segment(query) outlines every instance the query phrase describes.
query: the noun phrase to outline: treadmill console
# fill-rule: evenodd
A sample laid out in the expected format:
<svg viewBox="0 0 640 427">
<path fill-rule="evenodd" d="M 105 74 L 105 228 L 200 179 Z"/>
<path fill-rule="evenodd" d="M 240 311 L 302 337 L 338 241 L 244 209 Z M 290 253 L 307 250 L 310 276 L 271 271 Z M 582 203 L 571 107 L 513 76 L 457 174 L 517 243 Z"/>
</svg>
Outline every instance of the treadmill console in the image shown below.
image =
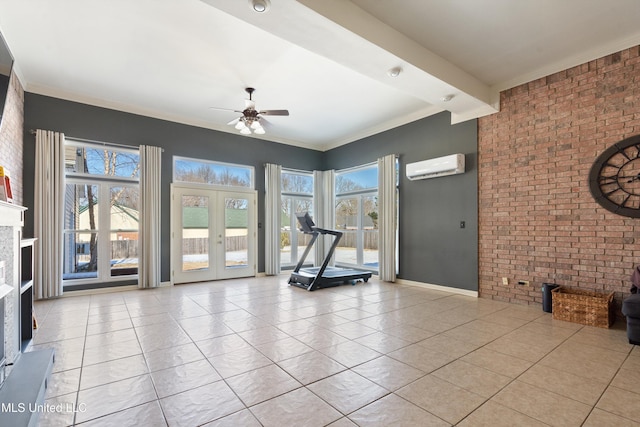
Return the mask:
<svg viewBox="0 0 640 427">
<path fill-rule="evenodd" d="M 303 212 L 305 213 L 296 213 L 296 216 L 301 228 L 302 233 L 312 233 L 314 232 L 313 227 L 315 227 L 315 224 L 312 219 L 308 212 Z"/>
</svg>

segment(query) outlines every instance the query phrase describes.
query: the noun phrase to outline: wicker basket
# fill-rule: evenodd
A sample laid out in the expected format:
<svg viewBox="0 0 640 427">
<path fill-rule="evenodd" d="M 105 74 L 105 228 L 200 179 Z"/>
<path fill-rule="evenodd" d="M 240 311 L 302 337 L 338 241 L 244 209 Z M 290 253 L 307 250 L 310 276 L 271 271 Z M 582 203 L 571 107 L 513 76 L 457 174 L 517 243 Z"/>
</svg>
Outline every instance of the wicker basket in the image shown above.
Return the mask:
<svg viewBox="0 0 640 427">
<path fill-rule="evenodd" d="M 614 293 L 606 294 L 590 291 L 560 287 L 552 290 L 552 315 L 553 319 L 567 321 L 592 326 L 604 328 L 609 328 L 615 319 L 615 314 L 613 311 L 613 305 Z"/>
</svg>

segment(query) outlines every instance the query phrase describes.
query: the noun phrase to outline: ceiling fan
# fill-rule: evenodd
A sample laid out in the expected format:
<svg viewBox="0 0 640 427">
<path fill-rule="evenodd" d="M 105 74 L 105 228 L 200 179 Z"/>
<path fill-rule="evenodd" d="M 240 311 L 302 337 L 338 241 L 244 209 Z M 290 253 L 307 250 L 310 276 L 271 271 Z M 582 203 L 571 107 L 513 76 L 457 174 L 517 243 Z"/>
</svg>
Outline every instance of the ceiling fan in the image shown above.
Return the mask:
<svg viewBox="0 0 640 427">
<path fill-rule="evenodd" d="M 243 111 L 211 107 L 220 110 L 232 111 L 243 114 L 241 116 L 229 122 L 228 125 L 234 126 L 242 134 L 248 135 L 253 133 L 258 134 L 264 134 L 265 132 L 263 125 L 267 121 L 262 116 L 270 115 L 273 116 L 289 116 L 289 110 L 256 110 L 255 103 L 252 99 L 252 95 L 255 89 L 250 87 L 245 88 L 245 90 L 249 95 L 249 99 L 245 99 L 245 108 Z"/>
</svg>

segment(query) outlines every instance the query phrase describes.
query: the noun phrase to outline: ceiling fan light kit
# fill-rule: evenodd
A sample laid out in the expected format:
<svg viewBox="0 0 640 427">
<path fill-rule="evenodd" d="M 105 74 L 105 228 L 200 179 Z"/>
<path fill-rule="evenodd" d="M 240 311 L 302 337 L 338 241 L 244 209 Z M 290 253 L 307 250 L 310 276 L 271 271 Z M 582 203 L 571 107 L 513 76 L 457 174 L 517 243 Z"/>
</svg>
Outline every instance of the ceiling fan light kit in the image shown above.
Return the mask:
<svg viewBox="0 0 640 427">
<path fill-rule="evenodd" d="M 263 134 L 265 133 L 264 129 L 260 123 L 258 118 L 253 119 L 251 118 L 242 117 L 234 127 L 239 130 L 241 134 L 248 135 L 253 133 L 258 134 Z"/>
</svg>

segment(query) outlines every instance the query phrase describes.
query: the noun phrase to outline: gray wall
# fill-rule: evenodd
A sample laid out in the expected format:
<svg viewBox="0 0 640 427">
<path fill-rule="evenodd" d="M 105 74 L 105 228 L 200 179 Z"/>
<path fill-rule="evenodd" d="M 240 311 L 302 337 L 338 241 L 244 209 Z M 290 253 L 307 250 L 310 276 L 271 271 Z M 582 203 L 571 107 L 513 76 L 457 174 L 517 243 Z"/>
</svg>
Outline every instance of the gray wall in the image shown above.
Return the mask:
<svg viewBox="0 0 640 427">
<path fill-rule="evenodd" d="M 82 104 L 25 92 L 24 205 L 29 208 L 25 220 L 25 236 L 33 236 L 33 181 L 35 136 L 28 132 L 32 129 L 42 129 L 62 132 L 69 137 L 78 138 L 136 146 L 143 144 L 163 147 L 162 212 L 170 212 L 170 184 L 172 180 L 172 156 L 181 156 L 254 166 L 255 170 L 255 182 L 258 195 L 258 225 L 264 224 L 264 163 L 276 163 L 292 169 L 312 170 L 321 168 L 323 156 L 321 152 L 220 132 Z M 168 214 L 162 216 L 162 281 L 170 281 L 170 218 Z M 258 240 L 258 272 L 264 272 L 264 228 L 260 226 Z"/>
<path fill-rule="evenodd" d="M 473 120 L 451 126 L 449 113 L 442 113 L 364 139 L 329 151 L 324 155 L 324 169 L 341 169 L 374 161 L 379 157 L 393 153 L 399 155 L 400 168 L 399 245 L 399 278 L 475 291 L 478 291 L 478 236 L 477 121 Z M 465 153 L 466 169 L 465 174 L 409 182 L 405 174 L 405 164 L 455 153 Z M 460 221 L 465 221 L 465 229 L 460 228 Z"/>
<path fill-rule="evenodd" d="M 25 236 L 33 236 L 33 181 L 35 137 L 27 131 L 40 128 L 62 132 L 71 137 L 136 146 L 143 144 L 163 147 L 162 212 L 170 212 L 170 185 L 172 178 L 172 159 L 174 155 L 249 165 L 255 167 L 258 198 L 258 222 L 264 224 L 264 163 L 277 163 L 284 167 L 305 170 L 340 169 L 371 162 L 392 152 L 399 155 L 401 168 L 400 195 L 400 278 L 477 291 L 478 279 L 477 125 L 475 120 L 451 126 L 449 113 L 443 113 L 402 126 L 329 151 L 325 153 L 146 117 L 33 94 L 25 92 L 24 204 L 29 208 L 25 221 Z M 461 152 L 466 155 L 467 170 L 466 174 L 411 182 L 404 175 L 405 163 Z M 170 217 L 165 214 L 162 219 L 162 281 L 170 279 Z M 258 271 L 264 271 L 264 229 L 259 227 L 258 252 Z M 459 228 L 460 221 L 466 221 L 466 229 Z"/>
</svg>

